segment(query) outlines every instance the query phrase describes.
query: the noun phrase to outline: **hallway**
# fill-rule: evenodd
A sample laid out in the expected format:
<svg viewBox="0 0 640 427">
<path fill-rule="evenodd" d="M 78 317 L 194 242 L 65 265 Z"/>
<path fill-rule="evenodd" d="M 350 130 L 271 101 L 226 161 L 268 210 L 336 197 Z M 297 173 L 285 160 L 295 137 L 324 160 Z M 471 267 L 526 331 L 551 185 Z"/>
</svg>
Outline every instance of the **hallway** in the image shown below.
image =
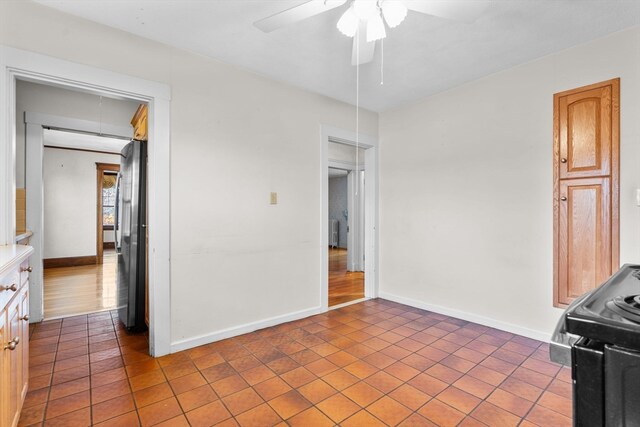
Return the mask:
<svg viewBox="0 0 640 427">
<path fill-rule="evenodd" d="M 116 287 L 117 257 L 114 249 L 104 251 L 103 264 L 69 267 L 49 268 L 44 270 L 44 313 L 45 319 L 51 319 L 108 310 L 116 308 Z"/>
</svg>

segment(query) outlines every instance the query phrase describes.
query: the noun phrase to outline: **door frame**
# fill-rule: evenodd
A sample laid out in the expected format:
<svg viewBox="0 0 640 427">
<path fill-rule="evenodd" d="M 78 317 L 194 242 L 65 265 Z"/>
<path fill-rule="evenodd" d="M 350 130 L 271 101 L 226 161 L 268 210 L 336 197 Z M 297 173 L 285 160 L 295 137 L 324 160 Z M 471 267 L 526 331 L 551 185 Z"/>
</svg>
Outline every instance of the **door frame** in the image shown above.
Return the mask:
<svg viewBox="0 0 640 427">
<path fill-rule="evenodd" d="M 102 211 L 103 213 L 103 199 L 102 195 L 103 189 L 103 176 L 106 171 L 112 171 L 119 172 L 120 168 L 120 164 L 113 164 L 96 162 L 97 180 L 96 185 L 97 195 L 96 228 L 96 264 L 103 264 L 104 240 L 104 227 Z M 115 226 L 114 228 L 114 234 L 115 232 Z"/>
<path fill-rule="evenodd" d="M 70 89 L 79 90 L 103 96 L 130 99 L 149 104 L 149 150 L 148 154 L 149 240 L 149 350 L 151 355 L 156 357 L 171 353 L 171 310 L 170 287 L 171 274 L 170 253 L 170 111 L 171 91 L 169 85 L 126 75 L 23 50 L 0 45 L 0 130 L 0 150 L 3 166 L 0 175 L 0 245 L 15 243 L 16 123 L 16 83 L 18 79 Z M 42 320 L 42 301 L 34 298 L 32 308 L 37 314 L 31 317 L 34 322 Z M 42 289 L 42 265 L 39 274 L 32 274 L 33 284 L 31 291 Z M 35 203 L 42 208 L 41 196 Z M 42 247 L 36 249 L 42 257 Z M 34 273 L 39 266 L 34 265 Z"/>
<path fill-rule="evenodd" d="M 324 311 L 328 310 L 328 192 L 328 170 L 329 166 L 328 149 L 330 142 L 335 142 L 355 147 L 358 139 L 358 147 L 365 149 L 364 163 L 365 167 L 365 198 L 364 215 L 365 225 L 364 236 L 365 246 L 364 250 L 365 260 L 365 287 L 364 292 L 365 298 L 376 298 L 378 294 L 378 161 L 378 139 L 361 133 L 358 135 L 354 132 L 326 125 L 321 125 L 321 174 L 320 178 L 321 196 L 321 222 L 320 226 L 321 240 L 321 275 L 320 292 L 321 309 Z"/>
</svg>

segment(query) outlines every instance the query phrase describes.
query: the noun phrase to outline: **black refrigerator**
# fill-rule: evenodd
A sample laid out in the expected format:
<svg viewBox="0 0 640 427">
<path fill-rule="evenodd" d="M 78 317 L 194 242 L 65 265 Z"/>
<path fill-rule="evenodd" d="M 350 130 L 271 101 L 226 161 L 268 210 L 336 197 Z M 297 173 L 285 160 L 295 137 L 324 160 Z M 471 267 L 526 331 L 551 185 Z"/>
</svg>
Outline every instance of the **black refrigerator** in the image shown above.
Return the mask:
<svg viewBox="0 0 640 427">
<path fill-rule="evenodd" d="M 133 140 L 121 150 L 121 163 L 117 183 L 115 234 L 117 258 L 117 297 L 119 318 L 126 328 L 132 331 L 141 331 L 146 328 L 145 317 L 146 242 L 146 173 L 147 157 L 146 142 Z"/>
</svg>

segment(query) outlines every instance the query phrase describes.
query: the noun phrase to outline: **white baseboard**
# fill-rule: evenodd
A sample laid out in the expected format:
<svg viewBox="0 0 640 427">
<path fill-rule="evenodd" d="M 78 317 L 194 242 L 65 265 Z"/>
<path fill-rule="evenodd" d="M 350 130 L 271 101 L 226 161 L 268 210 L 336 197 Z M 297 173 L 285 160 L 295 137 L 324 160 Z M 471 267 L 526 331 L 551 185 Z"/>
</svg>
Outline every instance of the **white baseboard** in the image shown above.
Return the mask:
<svg viewBox="0 0 640 427">
<path fill-rule="evenodd" d="M 482 316 L 437 305 L 430 304 L 414 299 L 402 297 L 384 292 L 380 292 L 379 297 L 388 300 L 413 307 L 449 316 L 505 331 L 530 338 L 540 341 L 549 342 L 551 337 L 551 333 L 543 332 L 526 328 L 516 325 Z"/>
<path fill-rule="evenodd" d="M 269 318 L 262 320 L 213 332 L 206 334 L 173 342 L 171 345 L 171 353 L 173 353 L 188 349 L 244 334 L 265 328 L 315 315 L 324 312 L 320 306 L 315 308 L 307 309 Z"/>
</svg>

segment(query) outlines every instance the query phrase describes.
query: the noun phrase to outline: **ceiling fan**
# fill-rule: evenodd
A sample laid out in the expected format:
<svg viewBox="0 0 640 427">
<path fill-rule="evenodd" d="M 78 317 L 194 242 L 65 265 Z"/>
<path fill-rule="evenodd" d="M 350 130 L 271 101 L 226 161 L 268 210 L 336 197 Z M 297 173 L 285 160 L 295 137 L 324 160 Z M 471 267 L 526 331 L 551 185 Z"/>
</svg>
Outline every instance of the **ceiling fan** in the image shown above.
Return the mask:
<svg viewBox="0 0 640 427">
<path fill-rule="evenodd" d="M 342 6 L 348 3 L 348 7 L 337 23 L 337 27 L 343 34 L 354 38 L 352 52 L 352 64 L 357 65 L 372 62 L 375 51 L 376 41 L 386 37 L 386 26 L 393 28 L 400 24 L 406 16 L 408 10 L 443 18 L 468 22 L 473 22 L 480 16 L 490 2 L 486 0 L 311 0 L 255 22 L 255 26 L 265 32 L 271 32 L 282 27 L 293 24 L 316 15 Z"/>
</svg>

